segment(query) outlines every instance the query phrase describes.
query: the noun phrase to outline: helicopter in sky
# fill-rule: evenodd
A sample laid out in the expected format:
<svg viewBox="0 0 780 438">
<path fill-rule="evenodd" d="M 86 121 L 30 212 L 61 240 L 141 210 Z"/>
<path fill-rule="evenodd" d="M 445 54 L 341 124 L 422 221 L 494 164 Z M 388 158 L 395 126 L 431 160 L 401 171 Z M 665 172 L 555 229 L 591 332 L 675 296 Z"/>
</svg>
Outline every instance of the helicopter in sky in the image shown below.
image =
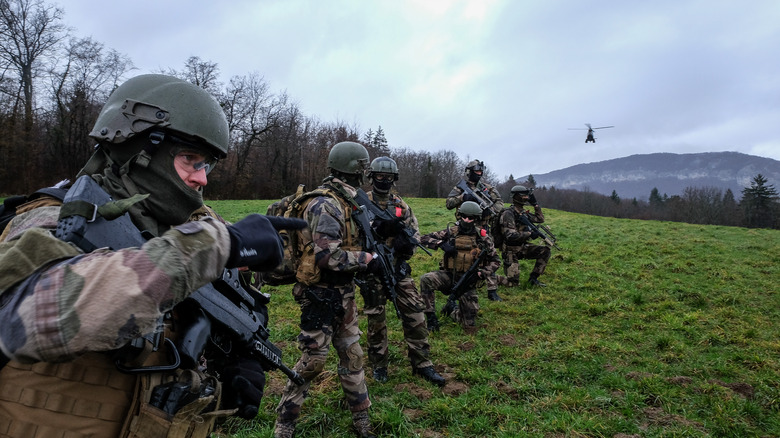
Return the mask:
<svg viewBox="0 0 780 438">
<path fill-rule="evenodd" d="M 590 123 L 585 123 L 585 126 L 587 126 L 587 130 L 587 134 L 585 142 L 586 143 L 590 142 L 595 143 L 596 138 L 594 136 L 594 130 L 597 129 L 613 128 L 615 126 L 606 126 L 593 128 Z M 586 128 L 569 128 L 569 130 L 585 130 Z"/>
</svg>

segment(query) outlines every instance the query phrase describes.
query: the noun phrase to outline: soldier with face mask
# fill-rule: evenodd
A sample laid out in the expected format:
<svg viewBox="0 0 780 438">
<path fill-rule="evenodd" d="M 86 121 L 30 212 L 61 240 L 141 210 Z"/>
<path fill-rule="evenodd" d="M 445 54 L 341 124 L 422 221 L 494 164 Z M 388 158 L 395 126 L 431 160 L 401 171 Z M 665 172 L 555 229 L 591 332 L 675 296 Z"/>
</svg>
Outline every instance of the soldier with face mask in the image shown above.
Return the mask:
<svg viewBox="0 0 780 438">
<path fill-rule="evenodd" d="M 338 376 L 352 417 L 355 430 L 362 437 L 374 437 L 369 419 L 368 410 L 371 405 L 363 368 L 363 352 L 359 342 L 361 334 L 358 325 L 354 276 L 359 272 L 378 272 L 379 268 L 371 253 L 364 251 L 361 230 L 352 215 L 353 208 L 357 206 L 354 198 L 356 191 L 363 183 L 364 173 L 369 163 L 369 156 L 365 147 L 358 143 L 347 141 L 335 144 L 330 150 L 327 163 L 330 174 L 315 191 L 319 195 L 308 197 L 301 216 L 310 224 L 302 233 L 311 233 L 296 273 L 297 282 L 293 287 L 293 295 L 301 310 L 299 342 L 300 357 L 294 368 L 306 382 L 300 386 L 291 381 L 287 382 L 278 405 L 274 434 L 275 438 L 289 438 L 294 435 L 297 421 L 312 381 L 323 372 L 331 343 L 338 354 Z"/>
<path fill-rule="evenodd" d="M 100 248 L 87 252 L 54 236 L 59 218 L 71 205 L 49 197 L 20 207 L 0 239 L 0 351 L 7 362 L 0 372 L 0 435 L 15 437 L 83 436 L 142 437 L 208 436 L 217 419 L 234 413 L 248 419 L 256 416 L 265 380 L 264 369 L 255 361 L 246 357 L 221 370 L 170 363 L 181 328 L 175 323 L 189 311 L 180 304 L 198 288 L 221 277 L 225 268 L 249 266 L 258 270 L 270 269 L 282 260 L 282 246 L 277 232 L 263 215 L 251 215 L 231 227 L 203 204 L 202 189 L 207 183 L 207 175 L 219 158 L 225 157 L 228 145 L 228 124 L 219 103 L 202 88 L 166 75 L 141 75 L 127 81 L 113 92 L 100 114 L 90 136 L 99 143 L 94 154 L 81 171 L 79 181 L 91 181 L 110 196 L 146 240 L 141 246 L 120 249 Z M 154 404 L 154 393 L 161 402 L 175 385 L 183 385 L 195 392 L 191 399 L 166 399 L 182 405 Z M 137 372 L 128 374 L 117 368 L 130 362 Z"/>
<path fill-rule="evenodd" d="M 420 279 L 421 294 L 426 304 L 425 312 L 429 330 L 438 330 L 439 322 L 436 315 L 435 296 L 436 289 L 448 295 L 452 288 L 469 268 L 474 264 L 481 252 L 487 252 L 486 256 L 479 265 L 479 281 L 465 285 L 466 291 L 460 296 L 458 305 L 451 305 L 451 300 L 442 310 L 442 314 L 448 316 L 460 324 L 466 330 L 473 333 L 476 329 L 476 319 L 479 309 L 478 298 L 476 290 L 481 282 L 493 275 L 500 265 L 500 261 L 490 236 L 479 224 L 483 213 L 479 205 L 471 201 L 466 201 L 458 208 L 459 220 L 445 229 L 422 236 L 421 243 L 430 249 L 440 249 L 445 253 L 438 271 L 426 273 Z"/>
<path fill-rule="evenodd" d="M 407 262 L 414 254 L 420 238 L 416 217 L 409 206 L 396 193 L 391 193 L 391 189 L 399 177 L 398 167 L 395 161 L 388 157 L 379 157 L 372 161 L 368 176 L 373 188 L 368 194 L 370 200 L 384 210 L 400 224 L 414 232 L 411 240 L 405 232 L 388 233 L 386 244 L 394 250 L 396 270 L 399 274 L 396 289 L 396 300 L 413 373 L 436 385 L 441 386 L 445 385 L 445 379 L 436 372 L 430 358 L 430 347 L 424 314 L 424 303 L 411 276 L 411 268 Z M 380 279 L 373 275 L 367 275 L 361 290 L 365 304 L 364 312 L 368 318 L 367 332 L 368 348 L 368 356 L 373 368 L 373 378 L 379 382 L 386 382 L 388 378 L 387 370 L 388 362 L 388 342 L 386 312 L 388 294 Z"/>
<path fill-rule="evenodd" d="M 483 174 L 485 170 L 485 166 L 483 162 L 479 160 L 472 160 L 466 166 L 463 180 L 468 187 L 473 191 L 480 194 L 482 198 L 488 205 L 481 206 L 483 210 L 482 218 L 478 221 L 478 225 L 489 231 L 491 225 L 495 225 L 493 219 L 497 217 L 504 208 L 504 204 L 501 196 L 497 190 L 490 184 L 482 180 Z M 446 208 L 451 210 L 460 207 L 464 202 L 469 201 L 474 202 L 480 205 L 480 199 L 469 193 L 464 190 L 457 184 L 449 194 L 446 200 Z M 497 293 L 499 282 L 498 278 L 494 272 L 486 278 L 485 282 L 487 286 L 487 296 L 490 301 L 503 301 Z"/>
<path fill-rule="evenodd" d="M 500 220 L 501 233 L 503 237 L 502 249 L 504 270 L 506 277 L 506 281 L 509 286 L 516 286 L 519 282 L 519 259 L 536 259 L 535 264 L 528 281 L 530 285 L 542 287 L 546 285 L 538 279 L 543 274 L 551 255 L 550 247 L 531 243 L 531 241 L 542 236 L 530 230 L 520 220 L 520 215 L 524 215 L 533 223 L 543 223 L 545 219 L 542 210 L 531 189 L 522 185 L 516 185 L 511 189 L 512 197 L 512 206 L 506 209 L 501 213 Z M 534 209 L 534 213 L 524 209 L 524 205 L 531 205 Z"/>
</svg>

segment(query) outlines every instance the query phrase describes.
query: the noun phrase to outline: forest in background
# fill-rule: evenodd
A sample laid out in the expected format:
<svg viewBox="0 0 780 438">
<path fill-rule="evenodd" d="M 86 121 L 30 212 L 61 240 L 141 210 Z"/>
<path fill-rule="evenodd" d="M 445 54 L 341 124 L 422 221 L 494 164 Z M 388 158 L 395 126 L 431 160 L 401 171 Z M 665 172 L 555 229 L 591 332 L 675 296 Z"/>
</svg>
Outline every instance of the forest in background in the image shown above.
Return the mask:
<svg viewBox="0 0 780 438">
<path fill-rule="evenodd" d="M 41 0 L 0 0 L 0 163 L 0 195 L 23 194 L 74 176 L 91 155 L 95 142 L 87 136 L 111 91 L 127 79 L 138 74 L 130 58 L 88 37 L 78 37 L 63 21 L 64 9 Z M 285 92 L 275 92 L 258 71 L 235 76 L 222 83 L 218 64 L 192 56 L 179 68 L 170 68 L 157 72 L 175 76 L 200 86 L 214 95 L 224 109 L 229 124 L 230 140 L 228 157 L 211 173 L 205 195 L 209 199 L 276 199 L 293 192 L 300 183 L 315 188 L 327 173 L 325 166 L 329 148 L 340 141 L 357 141 L 365 145 L 371 157 L 390 156 L 397 162 L 401 175 L 396 188 L 403 197 L 444 198 L 461 177 L 467 161 L 478 157 L 460 157 L 450 150 L 430 151 L 391 147 L 381 126 L 367 129 L 341 120 L 322 121 L 315 115 L 304 114 L 295 100 Z M 545 206 L 569 211 L 607 216 L 756 227 L 779 228 L 778 192 L 758 174 L 739 200 L 733 193 L 709 187 L 689 187 L 682 196 L 666 196 L 652 187 L 647 200 L 622 200 L 617 193 L 607 197 L 593 193 L 543 187 L 537 188 L 538 197 Z M 512 188 L 516 183 L 535 187 L 532 174 L 517 180 L 511 175 L 498 179 L 486 162 L 487 170 L 484 180 L 496 186 L 507 202 Z"/>
</svg>

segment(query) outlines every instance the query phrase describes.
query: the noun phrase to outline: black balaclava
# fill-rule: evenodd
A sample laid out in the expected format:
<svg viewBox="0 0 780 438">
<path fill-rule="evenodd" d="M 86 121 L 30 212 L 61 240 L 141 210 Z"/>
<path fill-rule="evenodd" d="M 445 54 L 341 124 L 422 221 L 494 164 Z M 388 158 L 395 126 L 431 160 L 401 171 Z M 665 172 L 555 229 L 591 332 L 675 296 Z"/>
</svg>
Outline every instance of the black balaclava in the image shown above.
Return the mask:
<svg viewBox="0 0 780 438">
<path fill-rule="evenodd" d="M 187 221 L 192 213 L 203 205 L 202 191 L 191 189 L 179 176 L 173 164 L 175 145 L 169 141 L 155 142 L 147 135 L 140 135 L 120 144 L 110 144 L 100 147 L 90 160 L 85 169 L 95 170 L 93 176 L 114 199 L 124 199 L 137 194 L 151 194 L 145 200 L 133 205 L 129 211 L 134 223 L 139 229 L 148 231 L 157 237 L 172 226 L 181 224 Z"/>
<path fill-rule="evenodd" d="M 372 178 L 372 190 L 378 194 L 387 195 L 395 182 L 391 180 L 389 181 L 378 181 Z"/>
</svg>

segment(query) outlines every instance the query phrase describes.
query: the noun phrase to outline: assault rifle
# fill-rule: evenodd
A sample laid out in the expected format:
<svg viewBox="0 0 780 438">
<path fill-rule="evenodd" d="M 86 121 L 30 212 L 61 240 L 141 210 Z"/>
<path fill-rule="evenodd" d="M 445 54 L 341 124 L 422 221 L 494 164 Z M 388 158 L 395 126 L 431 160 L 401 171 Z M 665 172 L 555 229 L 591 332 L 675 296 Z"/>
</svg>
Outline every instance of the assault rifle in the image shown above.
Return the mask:
<svg viewBox="0 0 780 438">
<path fill-rule="evenodd" d="M 538 234 L 543 240 L 546 245 L 554 248 L 560 250 L 560 248 L 557 244 L 557 239 L 555 236 L 546 225 L 538 226 L 532 222 L 528 216 L 528 213 L 524 212 L 519 215 L 521 223 L 525 226 L 534 234 Z"/>
<path fill-rule="evenodd" d="M 458 299 L 469 289 L 467 288 L 478 282 L 478 275 L 480 266 L 487 256 L 488 251 L 480 249 L 480 252 L 472 264 L 467 270 L 452 287 L 448 296 L 448 301 L 442 310 L 442 313 L 449 313 L 444 309 L 453 309 Z"/>
<path fill-rule="evenodd" d="M 396 290 L 397 280 L 395 270 L 395 261 L 393 249 L 386 245 L 371 224 L 374 217 L 369 207 L 373 203 L 362 189 L 358 189 L 357 194 L 354 198 L 358 208 L 353 209 L 352 216 L 363 232 L 365 240 L 364 251 L 372 253 L 382 269 L 381 280 L 395 308 L 397 317 L 401 320 L 401 315 L 397 303 L 397 295 Z M 356 278 L 356 283 L 362 288 L 367 284 L 362 280 Z"/>
<path fill-rule="evenodd" d="M 302 384 L 305 380 L 293 370 L 283 364 L 280 349 L 268 341 L 269 333 L 266 326 L 268 321 L 266 304 L 270 301 L 268 295 L 252 290 L 245 289 L 240 282 L 238 269 L 224 269 L 222 277 L 198 289 L 180 304 L 192 307 L 180 323 L 185 327 L 183 336 L 172 352 L 175 356 L 175 369 L 180 361 L 184 366 L 197 367 L 201 356 L 221 360 L 234 355 L 250 356 L 260 360 L 266 370 L 279 369 L 297 384 Z M 128 247 L 140 246 L 147 240 L 133 224 L 128 213 L 121 213 L 129 205 L 144 198 L 137 198 L 115 201 L 89 176 L 81 176 L 68 191 L 64 199 L 55 235 L 62 240 L 74 243 L 87 252 L 105 246 L 115 250 Z M 267 217 L 277 229 L 297 228 L 297 220 L 283 218 Z M 149 372 L 149 368 L 128 368 L 119 366 L 124 372 Z M 143 348 L 144 340 L 139 338 L 129 349 Z M 158 340 L 160 336 L 156 334 L 151 341 Z M 159 347 L 156 342 L 152 342 L 154 349 Z"/>
<path fill-rule="evenodd" d="M 480 190 L 474 191 L 476 190 L 471 189 L 465 180 L 461 179 L 456 186 L 461 189 L 465 193 L 467 193 L 474 197 L 482 210 L 485 211 L 489 211 L 491 216 L 495 213 L 492 210 L 493 205 L 499 201 L 495 200 L 492 200 L 484 191 Z"/>
</svg>

